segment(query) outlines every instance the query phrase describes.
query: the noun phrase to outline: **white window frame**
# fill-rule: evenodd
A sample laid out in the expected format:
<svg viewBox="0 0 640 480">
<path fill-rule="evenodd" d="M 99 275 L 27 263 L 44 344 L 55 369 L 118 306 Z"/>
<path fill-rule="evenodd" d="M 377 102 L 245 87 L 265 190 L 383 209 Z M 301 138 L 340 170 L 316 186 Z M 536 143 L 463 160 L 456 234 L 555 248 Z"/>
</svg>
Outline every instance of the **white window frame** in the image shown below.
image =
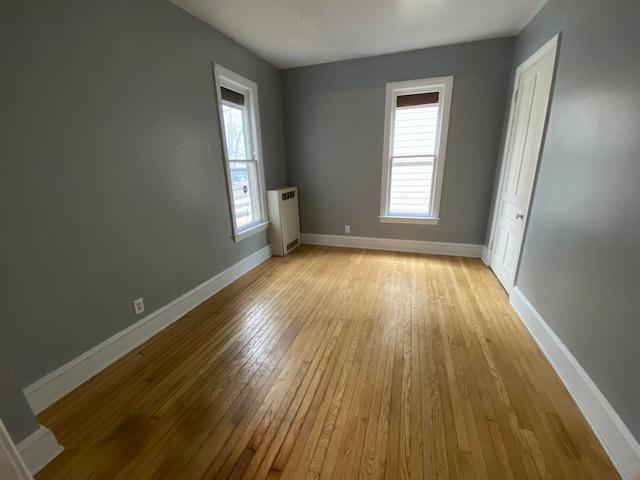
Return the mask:
<svg viewBox="0 0 640 480">
<path fill-rule="evenodd" d="M 454 76 L 444 76 L 435 78 L 386 83 L 386 100 L 383 165 L 382 172 L 381 205 L 379 218 L 381 223 L 396 223 L 437 225 L 440 219 L 439 213 L 445 162 L 445 157 L 449 124 L 451 103 Z M 394 129 L 395 113 L 397 97 L 402 95 L 438 92 L 440 105 L 434 157 L 434 169 L 430 215 L 420 215 L 402 216 L 389 213 L 392 146 L 392 133 Z"/>
<path fill-rule="evenodd" d="M 238 242 L 268 228 L 270 223 L 267 217 L 267 206 L 262 149 L 258 94 L 258 87 L 256 83 L 232 71 L 214 63 L 214 72 L 219 121 L 222 136 L 221 140 L 222 144 L 230 210 L 234 241 Z M 233 193 L 233 186 L 229 155 L 227 149 L 224 117 L 222 108 L 223 104 L 221 93 L 221 86 L 242 94 L 245 98 L 245 104 L 248 114 L 247 130 L 254 148 L 253 158 L 257 165 L 258 198 L 260 217 L 258 221 L 239 229 L 235 213 Z"/>
</svg>

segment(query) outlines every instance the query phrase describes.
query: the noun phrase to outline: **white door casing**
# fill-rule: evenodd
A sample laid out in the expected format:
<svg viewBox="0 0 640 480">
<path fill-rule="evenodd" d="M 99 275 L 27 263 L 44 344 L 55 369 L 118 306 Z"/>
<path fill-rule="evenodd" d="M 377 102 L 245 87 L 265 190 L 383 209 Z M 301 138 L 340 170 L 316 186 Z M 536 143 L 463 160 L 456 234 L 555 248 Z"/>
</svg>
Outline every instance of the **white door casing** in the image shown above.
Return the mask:
<svg viewBox="0 0 640 480">
<path fill-rule="evenodd" d="M 1 420 L 0 421 L 0 478 L 4 480 L 31 480 L 32 478 L 27 469 Z"/>
<path fill-rule="evenodd" d="M 513 286 L 523 241 L 525 226 L 544 134 L 557 53 L 558 36 L 556 36 L 521 65 L 517 69 L 507 137 L 507 142 L 501 174 L 499 192 L 495 207 L 494 218 L 490 246 L 491 253 L 490 266 L 508 293 Z"/>
</svg>

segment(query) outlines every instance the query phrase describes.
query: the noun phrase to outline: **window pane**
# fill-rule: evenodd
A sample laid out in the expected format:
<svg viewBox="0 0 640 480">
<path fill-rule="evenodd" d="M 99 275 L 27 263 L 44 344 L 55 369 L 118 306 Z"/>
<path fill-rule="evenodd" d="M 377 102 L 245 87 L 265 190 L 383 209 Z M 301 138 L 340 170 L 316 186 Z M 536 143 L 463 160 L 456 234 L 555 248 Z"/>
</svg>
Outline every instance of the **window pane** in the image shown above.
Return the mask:
<svg viewBox="0 0 640 480">
<path fill-rule="evenodd" d="M 419 158 L 403 159 L 392 158 L 389 207 L 389 213 L 399 215 L 429 215 L 431 210 L 431 197 L 434 157 L 417 157 Z"/>
<path fill-rule="evenodd" d="M 435 150 L 439 104 L 430 104 L 396 108 L 395 111 L 395 119 L 394 126 L 392 156 L 435 155 Z"/>
<path fill-rule="evenodd" d="M 230 168 L 234 206 L 234 209 L 237 225 L 240 230 L 244 227 L 259 221 L 260 215 L 259 205 L 260 200 L 258 188 L 257 173 L 257 163 L 252 161 L 244 162 L 230 161 Z"/>
<path fill-rule="evenodd" d="M 225 132 L 228 155 L 230 160 L 241 159 L 249 159 L 248 155 L 249 149 L 247 145 L 247 135 L 245 122 L 244 109 L 241 107 L 224 103 L 222 107 L 225 127 Z"/>
</svg>

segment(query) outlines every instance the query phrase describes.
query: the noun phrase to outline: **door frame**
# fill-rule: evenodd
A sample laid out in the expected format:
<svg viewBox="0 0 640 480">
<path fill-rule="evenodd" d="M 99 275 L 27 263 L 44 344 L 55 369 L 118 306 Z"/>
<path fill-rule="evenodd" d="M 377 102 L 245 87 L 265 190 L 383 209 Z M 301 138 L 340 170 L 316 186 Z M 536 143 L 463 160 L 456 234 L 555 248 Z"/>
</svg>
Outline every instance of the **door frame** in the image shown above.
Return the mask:
<svg viewBox="0 0 640 480">
<path fill-rule="evenodd" d="M 516 70 L 509 114 L 505 146 L 503 153 L 496 199 L 492 212 L 493 217 L 490 231 L 487 263 L 490 268 L 493 257 L 493 247 L 502 201 L 507 163 L 511 154 L 514 138 L 514 116 L 516 109 L 516 101 L 522 74 L 549 53 L 554 52 L 552 71 L 552 79 L 544 125 L 540 148 L 536 161 L 534 177 L 525 207 L 525 221 L 522 238 L 519 246 L 514 275 L 510 282 L 510 287 L 507 291 L 513 288 L 518 272 L 521 254 L 527 229 L 532 198 L 536 183 L 539 165 L 544 145 L 550 112 L 549 105 L 551 101 L 554 89 L 556 71 L 559 53 L 560 33 L 558 33 L 528 58 L 518 66 Z"/>
<path fill-rule="evenodd" d="M 22 458 L 18 452 L 16 447 L 8 433 L 1 419 L 0 420 L 0 455 L 3 459 L 3 463 L 10 468 L 14 469 L 17 476 L 12 478 L 15 480 L 33 480 Z"/>
</svg>

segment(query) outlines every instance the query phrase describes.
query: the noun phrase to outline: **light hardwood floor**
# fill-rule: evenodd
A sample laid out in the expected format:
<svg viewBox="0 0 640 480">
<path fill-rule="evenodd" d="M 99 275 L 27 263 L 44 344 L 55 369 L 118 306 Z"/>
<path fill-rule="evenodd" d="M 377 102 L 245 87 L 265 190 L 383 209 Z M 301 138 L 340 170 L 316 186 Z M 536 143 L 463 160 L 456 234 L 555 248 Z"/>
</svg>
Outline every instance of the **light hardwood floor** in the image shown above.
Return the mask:
<svg viewBox="0 0 640 480">
<path fill-rule="evenodd" d="M 40 473 L 36 479 L 198 479 L 202 478 L 321 479 L 447 479 L 619 478 L 579 410 L 508 303 L 507 296 L 489 269 L 480 260 L 322 247 L 302 246 L 284 258 L 271 258 L 42 413 L 38 419 L 53 431 L 67 450 Z"/>
</svg>

